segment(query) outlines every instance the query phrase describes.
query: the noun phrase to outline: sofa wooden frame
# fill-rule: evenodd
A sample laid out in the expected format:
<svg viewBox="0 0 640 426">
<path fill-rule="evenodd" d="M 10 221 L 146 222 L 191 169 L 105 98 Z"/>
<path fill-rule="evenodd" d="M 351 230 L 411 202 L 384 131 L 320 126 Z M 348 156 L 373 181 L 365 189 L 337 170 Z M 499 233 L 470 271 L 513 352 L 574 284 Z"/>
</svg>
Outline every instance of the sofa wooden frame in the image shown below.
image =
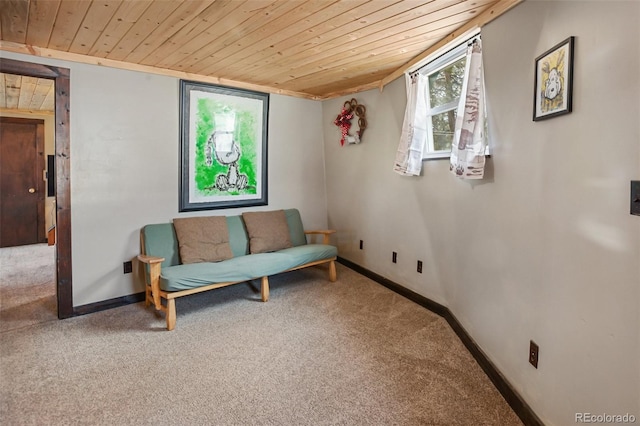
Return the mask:
<svg viewBox="0 0 640 426">
<path fill-rule="evenodd" d="M 147 274 L 145 274 L 145 306 L 148 307 L 153 302 L 156 310 L 164 312 L 166 317 L 166 328 L 170 331 L 174 329 L 176 324 L 176 309 L 175 300 L 180 297 L 224 287 L 235 284 L 241 283 L 246 281 L 239 281 L 219 283 L 214 283 L 196 288 L 178 291 L 166 291 L 161 289 L 159 284 L 161 271 L 161 264 L 166 259 L 159 257 L 149 256 L 145 254 L 144 236 L 140 233 L 142 254 L 136 257 L 140 262 L 149 266 L 149 270 L 148 277 L 150 282 L 147 282 Z M 336 257 L 330 258 L 312 262 L 293 268 L 279 272 L 282 273 L 287 272 L 327 263 L 329 264 L 329 280 L 334 283 L 337 278 L 336 266 L 335 265 Z M 269 285 L 268 276 L 253 278 L 256 279 L 261 278 L 261 300 L 266 303 L 269 298 Z M 314 230 L 310 231 L 304 231 L 305 235 L 323 235 L 323 244 L 329 244 L 330 235 L 336 232 L 334 230 Z M 164 305 L 162 299 L 166 301 Z"/>
</svg>

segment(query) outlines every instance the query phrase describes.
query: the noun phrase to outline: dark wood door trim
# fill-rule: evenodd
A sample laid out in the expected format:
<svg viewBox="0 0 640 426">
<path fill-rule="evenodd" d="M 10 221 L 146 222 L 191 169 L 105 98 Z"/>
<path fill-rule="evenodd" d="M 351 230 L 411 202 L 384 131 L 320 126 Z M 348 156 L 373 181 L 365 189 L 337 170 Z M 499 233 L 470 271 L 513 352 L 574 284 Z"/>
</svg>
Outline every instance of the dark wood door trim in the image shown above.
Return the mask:
<svg viewBox="0 0 640 426">
<path fill-rule="evenodd" d="M 55 126 L 56 210 L 56 229 L 57 233 L 56 246 L 56 253 L 58 317 L 62 319 L 71 317 L 75 315 L 73 305 L 72 284 L 71 215 L 70 181 L 70 69 L 2 58 L 0 62 L 0 72 L 55 80 Z"/>
</svg>

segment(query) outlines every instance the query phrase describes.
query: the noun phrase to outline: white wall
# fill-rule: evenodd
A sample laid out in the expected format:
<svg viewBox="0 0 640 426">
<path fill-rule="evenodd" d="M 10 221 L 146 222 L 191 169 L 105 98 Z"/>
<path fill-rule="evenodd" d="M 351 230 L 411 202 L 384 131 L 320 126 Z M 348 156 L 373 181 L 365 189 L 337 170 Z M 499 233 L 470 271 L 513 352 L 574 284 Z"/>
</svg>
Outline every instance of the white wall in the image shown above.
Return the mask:
<svg viewBox="0 0 640 426">
<path fill-rule="evenodd" d="M 354 98 L 366 105 L 369 126 L 361 145 L 340 147 L 338 128 L 331 123 L 348 97 L 327 101 L 323 105 L 329 225 L 339 230 L 339 253 L 344 257 L 449 307 L 471 336 L 547 425 L 574 424 L 576 412 L 635 415 L 640 422 L 640 217 L 629 215 L 629 180 L 640 180 L 640 2 L 524 2 L 484 28 L 482 32 L 493 150 L 486 179 L 478 184 L 461 181 L 449 174 L 447 161 L 425 161 L 422 177 L 401 177 L 392 171 L 406 100 L 403 78 L 396 80 L 382 91 L 360 92 Z M 532 122 L 534 58 L 571 35 L 576 36 L 574 96 L 574 109 L 571 114 L 539 122 Z M 540 345 L 540 364 L 537 370 L 527 363 L 529 339 Z M 415 273 L 416 259 L 424 260 L 424 274 Z M 391 263 L 391 251 L 398 251 L 398 264 Z M 363 252 L 356 247 L 360 238 L 366 243 Z"/>
<path fill-rule="evenodd" d="M 337 229 L 336 238 L 341 256 L 395 281 L 440 303 L 445 303 L 445 281 L 442 276 L 446 269 L 441 256 L 445 241 L 435 227 L 441 228 L 447 226 L 444 220 L 433 222 L 433 215 L 445 218 L 447 206 L 441 202 L 447 195 L 441 191 L 443 178 L 442 173 L 430 173 L 441 178 L 425 180 L 399 177 L 392 169 L 403 119 L 406 100 L 404 78 L 392 82 L 381 94 L 377 89 L 354 95 L 358 102 L 366 107 L 367 126 L 361 144 L 340 146 L 340 129 L 332 123 L 339 114 L 346 97 L 323 102 L 329 226 Z M 427 162 L 425 172 L 443 170 L 440 162 Z M 416 272 L 416 260 L 423 260 L 424 266 L 422 275 Z M 398 253 L 397 265 L 391 262 L 393 250 Z M 359 250 L 359 239 L 364 241 L 364 250 Z M 352 120 L 354 131 L 357 130 L 356 120 Z"/>
<path fill-rule="evenodd" d="M 187 213 L 178 213 L 179 142 L 179 80 L 175 78 L 3 52 L 2 57 L 71 68 L 71 195 L 72 229 L 73 305 L 78 306 L 144 291 L 137 274 L 123 275 L 122 262 L 135 258 L 139 251 L 139 230 L 144 224 L 166 222 L 177 216 L 238 214 L 246 210 L 268 210 L 292 207 L 300 208 L 305 228 L 323 228 L 327 227 L 320 102 L 275 95 L 270 96 L 268 152 L 268 206 Z"/>
</svg>

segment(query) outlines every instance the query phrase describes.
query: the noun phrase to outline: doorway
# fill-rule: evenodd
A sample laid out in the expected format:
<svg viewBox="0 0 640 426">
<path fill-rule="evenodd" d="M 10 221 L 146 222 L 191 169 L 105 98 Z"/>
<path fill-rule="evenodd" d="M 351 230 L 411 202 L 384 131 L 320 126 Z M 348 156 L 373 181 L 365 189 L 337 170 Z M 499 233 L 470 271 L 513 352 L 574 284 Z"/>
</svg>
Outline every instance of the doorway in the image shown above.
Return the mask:
<svg viewBox="0 0 640 426">
<path fill-rule="evenodd" d="M 11 247 L 41 243 L 46 241 L 45 232 L 45 196 L 43 174 L 45 169 L 44 158 L 44 120 L 8 117 L 2 116 L 0 120 L 0 247 Z"/>
<path fill-rule="evenodd" d="M 73 306 L 72 295 L 71 233 L 70 174 L 70 100 L 69 96 L 70 84 L 70 69 L 3 58 L 0 62 L 0 72 L 4 73 L 28 76 L 55 80 L 55 152 L 56 226 L 56 284 L 57 314 L 59 319 L 69 318 L 75 315 Z"/>
</svg>

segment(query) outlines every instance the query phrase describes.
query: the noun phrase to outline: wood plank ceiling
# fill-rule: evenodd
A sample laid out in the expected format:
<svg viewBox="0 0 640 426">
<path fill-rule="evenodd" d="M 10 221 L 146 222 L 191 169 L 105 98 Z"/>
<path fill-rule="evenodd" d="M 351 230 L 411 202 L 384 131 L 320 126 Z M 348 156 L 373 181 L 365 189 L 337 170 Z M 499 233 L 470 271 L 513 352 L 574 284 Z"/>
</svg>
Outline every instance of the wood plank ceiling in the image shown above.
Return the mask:
<svg viewBox="0 0 640 426">
<path fill-rule="evenodd" d="M 136 70 L 168 74 L 183 78 L 314 99 L 324 99 L 381 86 L 390 76 L 394 78 L 427 52 L 458 35 L 484 24 L 522 0 L 1 0 L 0 21 L 0 49 L 10 51 Z M 21 87 L 38 87 L 40 82 L 23 81 Z M 5 76 L 4 93 L 8 97 L 9 85 Z"/>
<path fill-rule="evenodd" d="M 3 109 L 36 112 L 54 112 L 55 98 L 54 80 L 0 73 L 0 111 Z"/>
</svg>

